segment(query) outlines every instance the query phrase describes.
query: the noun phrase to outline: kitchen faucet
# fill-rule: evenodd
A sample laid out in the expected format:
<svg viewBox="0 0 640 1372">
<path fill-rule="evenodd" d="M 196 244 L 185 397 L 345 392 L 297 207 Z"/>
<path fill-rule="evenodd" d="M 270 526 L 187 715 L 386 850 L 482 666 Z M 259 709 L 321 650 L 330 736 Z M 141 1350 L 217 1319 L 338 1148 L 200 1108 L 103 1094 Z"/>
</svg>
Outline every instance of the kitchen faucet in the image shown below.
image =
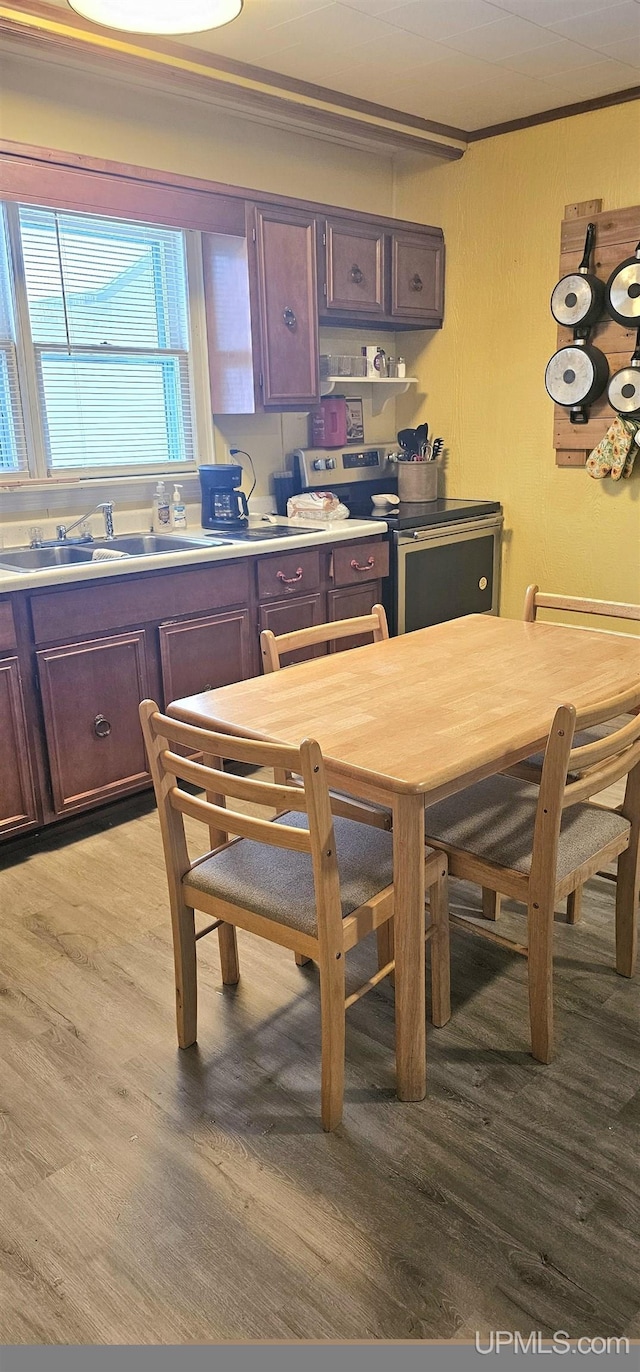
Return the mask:
<svg viewBox="0 0 640 1372">
<path fill-rule="evenodd" d="M 71 524 L 67 526 L 63 524 L 58 525 L 56 530 L 57 540 L 62 542 L 66 541 L 68 534 L 82 524 L 94 513 L 99 511 L 103 514 L 104 522 L 104 535 L 107 540 L 113 539 L 114 535 L 113 513 L 114 507 L 113 502 L 104 502 L 98 504 Z M 88 535 L 88 541 L 92 541 L 92 535 Z"/>
</svg>

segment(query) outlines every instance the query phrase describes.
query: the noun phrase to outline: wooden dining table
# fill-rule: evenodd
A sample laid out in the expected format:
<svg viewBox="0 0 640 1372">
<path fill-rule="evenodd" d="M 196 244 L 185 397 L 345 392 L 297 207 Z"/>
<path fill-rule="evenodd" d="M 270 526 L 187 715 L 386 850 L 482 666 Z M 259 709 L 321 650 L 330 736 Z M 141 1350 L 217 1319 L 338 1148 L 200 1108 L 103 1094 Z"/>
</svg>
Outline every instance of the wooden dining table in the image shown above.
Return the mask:
<svg viewBox="0 0 640 1372">
<path fill-rule="evenodd" d="M 323 751 L 330 785 L 392 808 L 395 902 L 396 1079 L 399 1099 L 417 1101 L 426 1095 L 424 807 L 509 766 L 544 746 L 558 704 L 573 704 L 581 715 L 605 699 L 632 693 L 640 678 L 640 638 L 541 622 L 530 623 L 476 614 L 367 646 L 311 659 L 263 677 L 257 677 L 172 702 L 167 713 L 188 723 L 263 740 L 298 744 L 305 738 L 317 739 Z"/>
</svg>

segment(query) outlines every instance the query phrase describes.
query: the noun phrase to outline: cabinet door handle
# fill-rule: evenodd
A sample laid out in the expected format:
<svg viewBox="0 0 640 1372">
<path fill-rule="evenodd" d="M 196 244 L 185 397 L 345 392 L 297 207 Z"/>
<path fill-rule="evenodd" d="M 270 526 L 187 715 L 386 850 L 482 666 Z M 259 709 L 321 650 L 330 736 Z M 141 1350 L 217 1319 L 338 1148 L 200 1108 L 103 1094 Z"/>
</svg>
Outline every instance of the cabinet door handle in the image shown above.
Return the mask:
<svg viewBox="0 0 640 1372">
<path fill-rule="evenodd" d="M 488 580 L 486 576 L 482 576 L 478 581 L 478 585 L 479 589 L 483 591 L 487 589 L 488 584 Z"/>
<path fill-rule="evenodd" d="M 291 585 L 300 582 L 303 577 L 303 569 L 300 566 L 293 577 L 287 577 L 283 571 L 277 571 L 277 578 L 287 585 Z"/>
<path fill-rule="evenodd" d="M 423 287 L 423 283 L 421 277 L 417 273 L 410 279 L 410 289 L 413 291 L 418 292 L 422 291 Z"/>
<path fill-rule="evenodd" d="M 350 563 L 351 568 L 359 572 L 364 572 L 370 570 L 374 567 L 375 563 L 374 557 L 371 554 L 367 562 L 367 563 L 363 565 L 358 563 L 356 559 L 352 559 Z"/>
<path fill-rule="evenodd" d="M 214 689 L 211 683 L 205 683 L 205 684 L 202 689 L 202 692 L 206 692 L 210 691 Z"/>
<path fill-rule="evenodd" d="M 283 312 L 283 320 L 288 329 L 295 329 L 297 322 L 296 313 L 290 307 L 286 307 Z"/>
<path fill-rule="evenodd" d="M 362 271 L 358 265 L 354 264 L 351 269 L 351 278 L 354 283 L 361 284 L 364 279 L 364 275 Z"/>
<path fill-rule="evenodd" d="M 112 726 L 109 720 L 102 714 L 98 714 L 95 718 L 94 723 L 94 732 L 97 738 L 106 738 L 112 732 Z"/>
</svg>

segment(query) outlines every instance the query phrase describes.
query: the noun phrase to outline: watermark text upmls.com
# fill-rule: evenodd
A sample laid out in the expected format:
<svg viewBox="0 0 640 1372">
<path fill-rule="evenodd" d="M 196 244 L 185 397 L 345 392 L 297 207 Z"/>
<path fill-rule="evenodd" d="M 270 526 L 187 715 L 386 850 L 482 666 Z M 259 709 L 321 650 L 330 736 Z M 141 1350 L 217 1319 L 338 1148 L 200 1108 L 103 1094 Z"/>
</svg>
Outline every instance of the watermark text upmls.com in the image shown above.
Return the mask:
<svg viewBox="0 0 640 1372">
<path fill-rule="evenodd" d="M 518 1331 L 494 1330 L 483 1336 L 476 1330 L 475 1341 L 475 1350 L 482 1355 L 498 1354 L 503 1350 L 518 1354 L 557 1355 L 576 1353 L 586 1355 L 597 1355 L 611 1354 L 628 1355 L 630 1351 L 630 1340 L 623 1336 L 600 1336 L 571 1338 L 566 1331 L 556 1331 L 550 1339 L 546 1339 L 540 1331 L 531 1331 L 527 1336 Z"/>
</svg>

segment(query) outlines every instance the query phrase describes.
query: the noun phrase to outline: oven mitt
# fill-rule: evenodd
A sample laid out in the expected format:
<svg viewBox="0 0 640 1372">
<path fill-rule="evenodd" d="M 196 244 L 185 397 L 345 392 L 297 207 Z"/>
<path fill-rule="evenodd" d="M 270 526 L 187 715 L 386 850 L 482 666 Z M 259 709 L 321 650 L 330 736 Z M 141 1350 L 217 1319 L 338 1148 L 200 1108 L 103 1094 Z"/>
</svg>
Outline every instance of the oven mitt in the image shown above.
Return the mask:
<svg viewBox="0 0 640 1372">
<path fill-rule="evenodd" d="M 586 466 L 590 476 L 598 480 L 610 475 L 613 480 L 618 480 L 622 477 L 630 477 L 638 449 L 638 445 L 635 440 L 640 428 L 640 422 L 617 416 L 600 442 L 587 458 Z"/>
</svg>

